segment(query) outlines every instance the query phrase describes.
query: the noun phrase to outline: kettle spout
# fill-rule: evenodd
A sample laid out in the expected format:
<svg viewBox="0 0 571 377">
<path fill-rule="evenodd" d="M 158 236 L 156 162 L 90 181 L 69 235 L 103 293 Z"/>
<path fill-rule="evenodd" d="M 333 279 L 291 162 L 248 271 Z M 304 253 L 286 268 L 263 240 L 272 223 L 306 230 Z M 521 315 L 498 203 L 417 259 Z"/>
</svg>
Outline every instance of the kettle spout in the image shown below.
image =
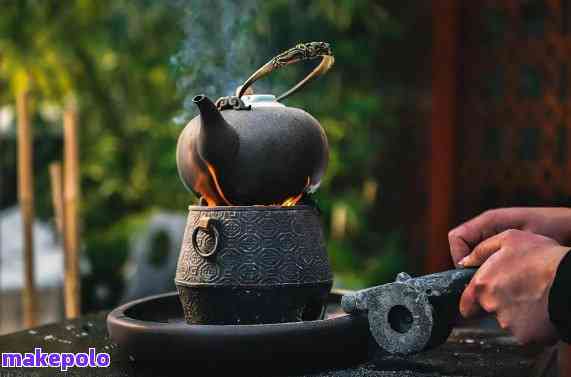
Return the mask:
<svg viewBox="0 0 571 377">
<path fill-rule="evenodd" d="M 207 162 L 214 167 L 219 174 L 223 174 L 227 169 L 231 169 L 231 165 L 238 150 L 239 144 L 239 138 L 237 132 L 226 122 L 221 113 L 210 99 L 204 95 L 199 95 L 193 98 L 193 102 L 197 105 L 200 113 L 200 128 L 198 140 L 198 151 L 201 157 Z"/>
</svg>

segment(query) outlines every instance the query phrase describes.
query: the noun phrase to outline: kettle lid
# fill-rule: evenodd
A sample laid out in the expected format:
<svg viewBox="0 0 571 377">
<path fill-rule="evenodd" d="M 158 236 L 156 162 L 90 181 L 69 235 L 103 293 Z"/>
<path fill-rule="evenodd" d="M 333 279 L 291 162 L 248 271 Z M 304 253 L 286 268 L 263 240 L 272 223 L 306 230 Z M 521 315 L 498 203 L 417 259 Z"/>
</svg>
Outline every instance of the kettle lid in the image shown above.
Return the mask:
<svg viewBox="0 0 571 377">
<path fill-rule="evenodd" d="M 285 107 L 285 105 L 277 101 L 276 95 L 268 94 L 253 94 L 251 95 L 245 95 L 241 97 L 242 100 L 246 106 L 251 106 L 252 108 L 267 107 Z"/>
</svg>

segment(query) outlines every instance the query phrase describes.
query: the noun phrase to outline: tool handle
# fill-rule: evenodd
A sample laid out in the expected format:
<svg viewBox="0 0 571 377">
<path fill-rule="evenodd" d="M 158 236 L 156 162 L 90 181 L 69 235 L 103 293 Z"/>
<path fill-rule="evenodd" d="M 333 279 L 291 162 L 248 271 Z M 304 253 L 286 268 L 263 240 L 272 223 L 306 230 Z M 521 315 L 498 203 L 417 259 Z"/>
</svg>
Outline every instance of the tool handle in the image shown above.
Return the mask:
<svg viewBox="0 0 571 377">
<path fill-rule="evenodd" d="M 458 306 L 461 295 L 477 270 L 476 268 L 462 268 L 413 278 L 405 273 L 398 274 L 394 283 L 376 286 L 344 295 L 341 302 L 342 309 L 347 313 L 366 314 L 369 322 L 370 331 L 378 345 L 387 352 L 395 354 L 411 354 L 435 347 L 445 342 L 459 316 Z"/>
<path fill-rule="evenodd" d="M 395 282 L 407 284 L 413 286 L 419 290 L 424 292 L 429 298 L 436 297 L 444 298 L 447 297 L 459 297 L 477 270 L 477 268 L 464 268 L 460 269 L 451 270 L 413 278 L 409 275 L 405 273 L 398 274 Z M 383 285 L 368 288 L 346 294 L 342 297 L 341 304 L 342 309 L 347 313 L 364 312 L 368 311 L 367 302 L 367 296 L 373 293 L 379 289 L 375 289 Z"/>
<path fill-rule="evenodd" d="M 472 278 L 477 270 L 477 268 L 464 268 L 460 269 L 455 269 L 408 279 L 400 282 L 412 285 L 417 288 L 422 290 L 430 297 L 438 296 L 438 297 L 451 295 L 456 296 L 461 294 Z"/>
</svg>

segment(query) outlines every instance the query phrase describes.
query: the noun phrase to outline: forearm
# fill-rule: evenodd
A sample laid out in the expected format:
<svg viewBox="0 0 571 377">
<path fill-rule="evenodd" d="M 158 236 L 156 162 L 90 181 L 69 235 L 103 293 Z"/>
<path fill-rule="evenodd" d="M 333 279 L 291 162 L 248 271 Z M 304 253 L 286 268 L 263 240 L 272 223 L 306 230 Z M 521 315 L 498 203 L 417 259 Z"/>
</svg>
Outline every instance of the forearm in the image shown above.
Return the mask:
<svg viewBox="0 0 571 377">
<path fill-rule="evenodd" d="M 571 252 L 567 252 L 559 264 L 554 280 L 549 293 L 549 316 L 551 321 L 557 329 L 560 339 L 567 343 L 571 343 Z"/>
</svg>

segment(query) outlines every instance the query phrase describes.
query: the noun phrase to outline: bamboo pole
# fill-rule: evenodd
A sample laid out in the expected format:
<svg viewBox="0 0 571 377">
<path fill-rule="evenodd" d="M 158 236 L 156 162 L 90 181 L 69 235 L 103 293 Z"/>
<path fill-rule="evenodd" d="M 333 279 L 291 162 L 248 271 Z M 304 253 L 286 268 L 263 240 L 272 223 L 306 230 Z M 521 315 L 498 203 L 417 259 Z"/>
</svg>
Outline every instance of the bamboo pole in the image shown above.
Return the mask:
<svg viewBox="0 0 571 377">
<path fill-rule="evenodd" d="M 66 108 L 64 114 L 64 163 L 63 208 L 64 264 L 64 289 L 65 313 L 67 318 L 77 318 L 80 314 L 80 286 L 79 263 L 79 231 L 78 216 L 79 194 L 79 172 L 78 151 L 77 128 L 77 110 L 75 104 L 70 103 Z"/>
<path fill-rule="evenodd" d="M 25 327 L 32 327 L 36 325 L 36 294 L 34 278 L 33 221 L 34 217 L 33 173 L 32 160 L 33 162 L 32 135 L 29 112 L 29 92 L 26 90 L 22 90 L 17 93 L 16 99 L 18 122 L 17 120 L 18 135 L 18 196 L 21 213 L 23 230 L 23 238 L 24 284 L 22 294 L 23 316 L 23 323 Z"/>
<path fill-rule="evenodd" d="M 344 239 L 346 235 L 347 225 L 348 212 L 346 204 L 336 204 L 333 208 L 332 212 L 331 223 L 331 238 L 336 240 L 340 240 Z"/>
<path fill-rule="evenodd" d="M 50 164 L 49 168 L 50 176 L 52 203 L 54 211 L 54 216 L 58 237 L 63 237 L 63 196 L 61 162 L 55 162 Z"/>
</svg>

